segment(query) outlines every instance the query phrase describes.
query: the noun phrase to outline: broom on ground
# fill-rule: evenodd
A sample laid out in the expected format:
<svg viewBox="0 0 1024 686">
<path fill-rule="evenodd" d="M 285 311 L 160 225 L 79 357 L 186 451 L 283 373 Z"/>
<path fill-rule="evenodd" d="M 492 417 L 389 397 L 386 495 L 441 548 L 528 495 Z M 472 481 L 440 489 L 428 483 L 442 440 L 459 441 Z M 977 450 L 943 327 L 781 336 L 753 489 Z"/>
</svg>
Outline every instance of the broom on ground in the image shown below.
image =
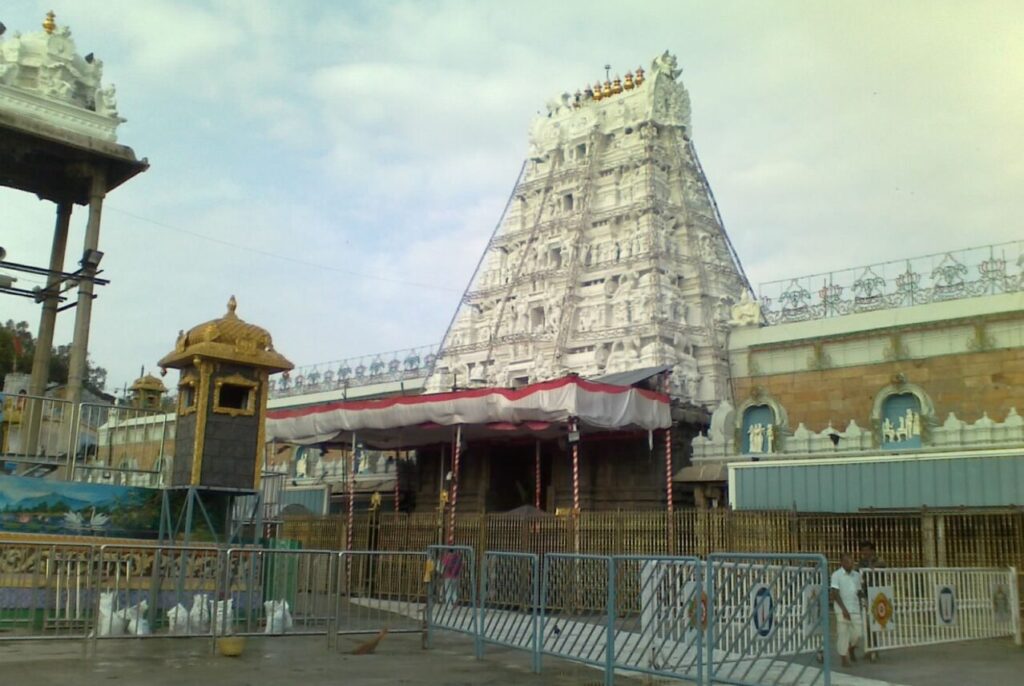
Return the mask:
<svg viewBox="0 0 1024 686">
<path fill-rule="evenodd" d="M 374 653 L 379 644 L 388 633 L 389 629 L 385 628 L 378 633 L 378 635 L 366 642 L 356 647 L 352 652 L 353 655 L 366 655 Z"/>
</svg>

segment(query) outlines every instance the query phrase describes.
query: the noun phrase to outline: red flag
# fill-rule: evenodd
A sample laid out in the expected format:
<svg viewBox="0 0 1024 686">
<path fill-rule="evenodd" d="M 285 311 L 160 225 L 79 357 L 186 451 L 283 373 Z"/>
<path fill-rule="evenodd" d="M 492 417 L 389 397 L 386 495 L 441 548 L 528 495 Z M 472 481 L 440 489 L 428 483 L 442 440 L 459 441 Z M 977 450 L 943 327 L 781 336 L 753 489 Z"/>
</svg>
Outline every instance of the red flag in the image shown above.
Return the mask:
<svg viewBox="0 0 1024 686">
<path fill-rule="evenodd" d="M 20 356 L 23 351 L 21 342 L 19 336 L 15 334 L 12 338 L 13 338 L 13 346 L 15 355 Z"/>
</svg>

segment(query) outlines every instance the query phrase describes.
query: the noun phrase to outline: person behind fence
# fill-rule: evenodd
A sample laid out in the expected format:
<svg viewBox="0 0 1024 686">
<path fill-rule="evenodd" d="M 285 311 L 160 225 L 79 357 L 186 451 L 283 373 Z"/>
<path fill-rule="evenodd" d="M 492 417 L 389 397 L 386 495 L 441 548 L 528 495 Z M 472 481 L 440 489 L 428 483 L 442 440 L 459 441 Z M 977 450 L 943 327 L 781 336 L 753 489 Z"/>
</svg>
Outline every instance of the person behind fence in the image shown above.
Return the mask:
<svg viewBox="0 0 1024 686">
<path fill-rule="evenodd" d="M 830 597 L 836 609 L 837 625 L 837 639 L 836 646 L 843 666 L 849 666 L 852 661 L 856 661 L 855 650 L 861 638 L 862 626 L 861 608 L 859 598 L 861 587 L 860 574 L 855 569 L 852 555 L 846 553 L 841 556 L 840 568 L 831 575 Z"/>
<path fill-rule="evenodd" d="M 457 551 L 446 551 L 441 558 L 441 567 L 443 582 L 443 588 L 444 600 L 447 604 L 454 605 L 458 601 L 459 580 L 462 568 L 462 559 L 461 554 Z"/>
</svg>

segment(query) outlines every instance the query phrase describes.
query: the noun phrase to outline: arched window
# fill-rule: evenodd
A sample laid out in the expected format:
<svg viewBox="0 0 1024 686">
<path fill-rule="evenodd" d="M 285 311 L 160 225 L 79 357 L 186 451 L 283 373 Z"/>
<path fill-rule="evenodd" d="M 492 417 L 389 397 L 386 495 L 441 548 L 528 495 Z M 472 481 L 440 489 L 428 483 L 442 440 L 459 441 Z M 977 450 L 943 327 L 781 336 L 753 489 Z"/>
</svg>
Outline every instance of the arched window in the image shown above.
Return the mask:
<svg viewBox="0 0 1024 686">
<path fill-rule="evenodd" d="M 922 432 L 921 403 L 917 396 L 912 393 L 893 393 L 884 399 L 882 405 L 881 430 L 881 447 L 888 449 L 916 449 L 922 447 Z"/>
<path fill-rule="evenodd" d="M 743 454 L 762 454 L 774 452 L 777 446 L 777 424 L 774 412 L 768 404 L 749 405 L 743 412 L 740 437 Z"/>
<path fill-rule="evenodd" d="M 903 374 L 897 374 L 892 377 L 891 383 L 880 390 L 875 396 L 871 417 L 876 439 L 880 448 L 887 450 L 906 450 L 919 449 L 929 443 L 929 427 L 936 426 L 935 409 L 929 396 L 922 387 L 908 382 Z"/>
</svg>

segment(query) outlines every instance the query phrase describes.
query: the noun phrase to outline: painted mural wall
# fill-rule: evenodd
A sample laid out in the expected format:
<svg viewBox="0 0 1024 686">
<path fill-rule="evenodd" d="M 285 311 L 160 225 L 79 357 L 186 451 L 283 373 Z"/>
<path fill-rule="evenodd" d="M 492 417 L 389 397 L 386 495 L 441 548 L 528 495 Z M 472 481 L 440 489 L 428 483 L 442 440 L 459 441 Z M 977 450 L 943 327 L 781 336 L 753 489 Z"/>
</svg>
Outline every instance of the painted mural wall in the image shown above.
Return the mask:
<svg viewBox="0 0 1024 686">
<path fill-rule="evenodd" d="M 81 536 L 86 535 L 141 538 L 157 538 L 162 500 L 161 490 L 135 487 L 47 480 L 38 478 L 0 475 L 0 531 Z"/>
</svg>

